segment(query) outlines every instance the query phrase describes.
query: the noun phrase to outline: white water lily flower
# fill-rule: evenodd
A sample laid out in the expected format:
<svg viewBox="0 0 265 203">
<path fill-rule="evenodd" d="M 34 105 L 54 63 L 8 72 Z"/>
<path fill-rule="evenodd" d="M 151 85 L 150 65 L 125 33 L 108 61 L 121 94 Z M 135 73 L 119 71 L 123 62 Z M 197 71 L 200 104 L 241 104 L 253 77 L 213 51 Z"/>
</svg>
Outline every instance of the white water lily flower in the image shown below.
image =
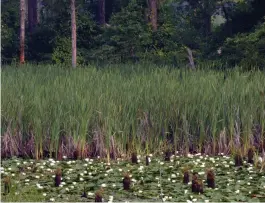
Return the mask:
<svg viewBox="0 0 265 203">
<path fill-rule="evenodd" d="M 187 190 L 185 190 L 184 193 L 185 194 L 189 191 Z"/>
<path fill-rule="evenodd" d="M 39 176 L 35 176 L 36 179 L 39 179 L 41 177 Z"/>
<path fill-rule="evenodd" d="M 28 170 L 31 170 L 31 167 L 27 167 Z M 11 170 L 10 168 L 9 170 Z"/>
<path fill-rule="evenodd" d="M 73 185 L 70 186 L 73 190 L 74 186 Z"/>
<path fill-rule="evenodd" d="M 162 184 L 158 184 L 158 187 L 162 186 L 160 185 Z"/>
<path fill-rule="evenodd" d="M 25 179 L 25 182 L 29 182 L 30 180 L 29 179 Z"/>
<path fill-rule="evenodd" d="M 84 180 L 81 176 L 79 180 L 82 181 Z"/>
<path fill-rule="evenodd" d="M 263 161 L 263 159 L 260 155 L 258 158 L 258 162 L 262 163 Z"/>
<path fill-rule="evenodd" d="M 55 178 L 55 175 L 52 175 L 52 178 Z"/>
<path fill-rule="evenodd" d="M 43 189 L 43 186 L 39 185 L 41 184 L 36 184 L 36 185 L 39 189 Z"/>
<path fill-rule="evenodd" d="M 177 180 L 172 180 L 172 183 L 175 183 L 176 181 Z"/>
<path fill-rule="evenodd" d="M 229 168 L 229 165 L 225 165 L 226 168 Z"/>
<path fill-rule="evenodd" d="M 164 165 L 164 162 L 160 162 L 160 165 Z"/>
<path fill-rule="evenodd" d="M 205 174 L 204 170 L 203 172 L 198 172 L 199 175 L 204 175 Z"/>
<path fill-rule="evenodd" d="M 141 193 L 144 191 L 140 190 L 137 192 Z"/>
<path fill-rule="evenodd" d="M 102 184 L 101 187 L 106 187 L 106 184 Z"/>
<path fill-rule="evenodd" d="M 176 178 L 176 175 L 174 174 L 171 175 L 172 178 Z"/>
<path fill-rule="evenodd" d="M 239 180 L 236 182 L 240 183 L 242 181 Z"/>
<path fill-rule="evenodd" d="M 65 187 L 66 191 L 70 191 L 69 190 L 68 186 L 66 189 Z"/>
<path fill-rule="evenodd" d="M 27 164 L 26 160 L 25 162 L 24 160 L 23 164 Z"/>
<path fill-rule="evenodd" d="M 196 198 L 191 200 L 194 202 L 198 201 L 197 200 Z"/>
<path fill-rule="evenodd" d="M 218 164 L 214 165 L 217 167 L 220 165 Z"/>
<path fill-rule="evenodd" d="M 52 161 L 50 164 L 50 166 L 54 166 L 55 165 Z"/>
<path fill-rule="evenodd" d="M 76 185 L 76 182 L 73 182 L 73 185 Z"/>
<path fill-rule="evenodd" d="M 88 192 L 87 195 L 89 196 L 93 196 L 94 194 L 95 193 Z"/>
<path fill-rule="evenodd" d="M 136 180 L 134 179 L 130 180 L 133 182 L 136 182 Z"/>
<path fill-rule="evenodd" d="M 168 181 L 171 181 L 170 177 L 169 179 L 168 177 Z"/>
<path fill-rule="evenodd" d="M 48 194 L 44 193 L 43 192 L 43 196 L 46 196 Z"/>
<path fill-rule="evenodd" d="M 13 174 L 10 175 L 15 176 L 14 172 Z"/>
<path fill-rule="evenodd" d="M 116 184 L 113 184 L 112 187 L 116 187 Z"/>
<path fill-rule="evenodd" d="M 54 202 L 56 200 L 54 198 L 50 198 L 50 201 Z"/>
<path fill-rule="evenodd" d="M 121 173 L 122 169 L 121 168 L 118 169 Z"/>
<path fill-rule="evenodd" d="M 237 190 L 236 189 L 235 193 L 239 193 L 241 191 Z"/>
<path fill-rule="evenodd" d="M 209 203 L 209 200 L 205 200 L 205 203 Z"/>
<path fill-rule="evenodd" d="M 250 182 L 246 183 L 249 185 L 250 185 Z"/>
<path fill-rule="evenodd" d="M 156 180 L 159 180 L 159 177 L 155 177 Z"/>
<path fill-rule="evenodd" d="M 250 176 L 249 179 L 253 179 L 254 178 Z"/>
</svg>

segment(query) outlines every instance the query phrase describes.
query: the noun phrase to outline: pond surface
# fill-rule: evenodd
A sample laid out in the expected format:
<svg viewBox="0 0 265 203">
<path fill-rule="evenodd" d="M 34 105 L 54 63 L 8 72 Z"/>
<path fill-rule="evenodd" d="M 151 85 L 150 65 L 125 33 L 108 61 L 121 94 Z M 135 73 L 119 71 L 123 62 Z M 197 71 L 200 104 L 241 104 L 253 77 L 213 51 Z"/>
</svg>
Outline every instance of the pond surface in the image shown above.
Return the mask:
<svg viewBox="0 0 265 203">
<path fill-rule="evenodd" d="M 265 202 L 265 173 L 261 172 L 252 165 L 245 162 L 242 167 L 235 167 L 233 158 L 225 156 L 211 157 L 198 155 L 187 157 L 172 156 L 170 162 L 165 162 L 163 157 L 150 157 L 151 161 L 149 166 L 145 166 L 145 157 L 138 157 L 139 164 L 131 164 L 130 160 L 122 160 L 112 161 L 110 165 L 98 159 L 72 160 L 56 161 L 52 159 L 36 161 L 37 160 L 24 160 L 16 158 L 2 161 L 1 172 L 2 181 L 8 175 L 11 179 L 11 189 L 9 194 L 4 194 L 4 185 L 2 182 L 1 195 L 2 201 L 43 201 L 70 202 L 95 201 L 95 192 L 102 188 L 104 189 L 102 193 L 104 201 L 111 201 L 115 202 L 122 201 L 164 201 L 185 202 L 190 201 L 197 202 L 243 201 Z M 191 193 L 191 182 L 183 184 L 183 178 L 184 168 L 189 169 L 190 173 L 190 181 L 193 172 L 198 172 L 199 178 L 203 181 L 204 185 L 202 194 Z M 207 188 L 206 177 L 207 169 L 212 169 L 215 174 L 215 179 L 216 189 Z M 123 178 L 125 173 L 129 173 L 131 180 L 131 189 L 128 191 L 123 190 Z M 55 172 L 57 168 L 62 168 L 62 179 L 59 187 L 55 187 Z M 87 197 L 82 197 L 85 191 Z"/>
</svg>

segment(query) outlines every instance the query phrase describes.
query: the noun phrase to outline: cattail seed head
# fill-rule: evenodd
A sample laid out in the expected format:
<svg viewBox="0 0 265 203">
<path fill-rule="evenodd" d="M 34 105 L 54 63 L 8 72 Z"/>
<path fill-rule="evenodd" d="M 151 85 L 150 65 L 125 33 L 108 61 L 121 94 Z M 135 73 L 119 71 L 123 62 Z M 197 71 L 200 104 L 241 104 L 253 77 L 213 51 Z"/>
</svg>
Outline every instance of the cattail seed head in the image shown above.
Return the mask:
<svg viewBox="0 0 265 203">
<path fill-rule="evenodd" d="M 102 202 L 103 193 L 103 189 L 101 188 L 100 190 L 96 191 L 95 196 L 95 202 Z"/>
<path fill-rule="evenodd" d="M 4 178 L 4 193 L 7 194 L 10 192 L 11 182 L 11 180 L 9 176 L 8 176 Z"/>
<path fill-rule="evenodd" d="M 243 165 L 243 161 L 242 157 L 240 153 L 236 153 L 234 157 L 235 163 L 236 168 L 238 166 L 242 166 Z"/>
<path fill-rule="evenodd" d="M 183 182 L 184 184 L 188 184 L 189 180 L 189 172 L 186 168 L 186 170 L 184 170 Z"/>
<path fill-rule="evenodd" d="M 248 163 L 249 163 L 253 164 L 254 162 L 254 149 L 253 148 L 249 148 L 248 153 Z"/>
<path fill-rule="evenodd" d="M 208 170 L 207 173 L 207 183 L 208 187 L 213 188 L 215 188 L 215 176 L 213 170 Z"/>
<path fill-rule="evenodd" d="M 124 190 L 129 190 L 130 188 L 131 183 L 131 179 L 128 173 L 127 172 L 124 176 L 123 182 L 123 186 Z"/>
<path fill-rule="evenodd" d="M 133 164 L 137 164 L 138 163 L 137 154 L 136 152 L 133 152 L 131 156 L 131 160 Z"/>
<path fill-rule="evenodd" d="M 57 168 L 55 174 L 55 187 L 59 187 L 60 183 L 61 185 L 61 180 L 62 172 L 60 168 Z"/>
</svg>

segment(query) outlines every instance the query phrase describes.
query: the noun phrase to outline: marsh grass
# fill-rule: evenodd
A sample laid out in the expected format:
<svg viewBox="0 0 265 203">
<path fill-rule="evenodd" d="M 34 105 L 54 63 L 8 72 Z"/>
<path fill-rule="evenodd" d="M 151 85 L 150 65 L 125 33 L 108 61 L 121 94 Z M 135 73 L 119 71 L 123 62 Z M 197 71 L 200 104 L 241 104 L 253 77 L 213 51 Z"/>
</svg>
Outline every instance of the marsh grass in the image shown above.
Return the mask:
<svg viewBox="0 0 265 203">
<path fill-rule="evenodd" d="M 22 68 L 5 67 L 2 72 L 2 98 L 1 127 L 2 157 L 17 156 L 43 158 L 43 150 L 48 151 L 50 156 L 55 155 L 58 159 L 62 156 L 83 158 L 89 156 L 116 157 L 125 153 L 129 154 L 134 151 L 138 153 L 154 153 L 167 150 L 169 147 L 184 153 L 193 152 L 204 152 L 208 154 L 231 153 L 237 148 L 242 147 L 242 153 L 247 154 L 248 147 L 254 145 L 261 152 L 264 147 L 265 117 L 265 73 L 260 71 L 250 72 L 242 72 L 239 68 L 225 72 L 202 69 L 193 72 L 185 69 L 175 69 L 171 67 L 160 67 L 146 64 L 144 65 L 115 65 L 103 68 L 92 66 L 73 70 L 55 66 L 36 66 L 26 65 Z"/>
</svg>

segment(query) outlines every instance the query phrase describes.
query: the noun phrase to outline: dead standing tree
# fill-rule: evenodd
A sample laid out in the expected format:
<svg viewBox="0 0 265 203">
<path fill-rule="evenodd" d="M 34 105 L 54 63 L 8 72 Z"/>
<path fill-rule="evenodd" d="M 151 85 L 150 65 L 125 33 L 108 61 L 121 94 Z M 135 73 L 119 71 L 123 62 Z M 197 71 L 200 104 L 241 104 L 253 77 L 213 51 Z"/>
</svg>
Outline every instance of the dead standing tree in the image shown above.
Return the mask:
<svg viewBox="0 0 265 203">
<path fill-rule="evenodd" d="M 75 0 L 71 0 L 71 22 L 72 38 L 72 67 L 75 68 L 76 68 L 76 57 L 77 53 L 76 42 L 76 17 L 75 4 Z"/>
<path fill-rule="evenodd" d="M 20 0 L 20 64 L 24 64 L 25 62 L 25 15 L 26 17 L 25 8 L 25 0 Z"/>
</svg>

